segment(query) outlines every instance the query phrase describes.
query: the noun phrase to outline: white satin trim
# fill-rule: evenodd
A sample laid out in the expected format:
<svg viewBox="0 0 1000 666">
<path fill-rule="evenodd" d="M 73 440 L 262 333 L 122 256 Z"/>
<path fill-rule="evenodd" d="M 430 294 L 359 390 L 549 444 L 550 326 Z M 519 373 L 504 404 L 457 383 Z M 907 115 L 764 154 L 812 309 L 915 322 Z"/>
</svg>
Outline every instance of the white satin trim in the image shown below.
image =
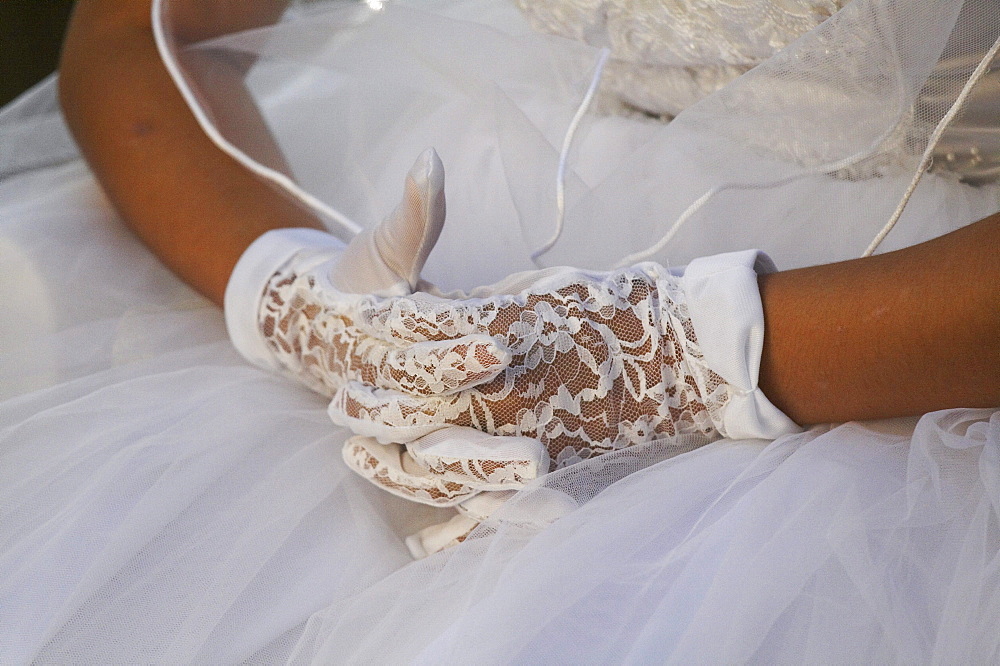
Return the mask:
<svg viewBox="0 0 1000 666">
<path fill-rule="evenodd" d="M 747 250 L 696 259 L 689 264 L 682 278 L 682 283 L 692 324 L 707 365 L 729 383 L 731 393 L 720 430 L 727 437 L 734 439 L 772 439 L 803 430 L 769 401 L 758 385 L 760 362 L 764 337 L 764 316 L 756 277 L 777 270 L 770 258 L 761 250 Z"/>
</svg>

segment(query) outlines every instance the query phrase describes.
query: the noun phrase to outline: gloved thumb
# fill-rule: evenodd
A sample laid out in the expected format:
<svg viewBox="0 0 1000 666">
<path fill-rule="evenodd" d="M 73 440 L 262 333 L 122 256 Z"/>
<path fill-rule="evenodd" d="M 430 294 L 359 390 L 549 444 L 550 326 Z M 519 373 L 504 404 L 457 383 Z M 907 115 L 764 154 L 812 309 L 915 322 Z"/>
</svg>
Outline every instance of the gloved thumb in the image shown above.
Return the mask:
<svg viewBox="0 0 1000 666">
<path fill-rule="evenodd" d="M 368 293 L 383 296 L 405 295 L 415 291 L 420 280 L 420 273 L 439 236 L 445 220 L 444 169 L 435 149 L 428 149 L 419 157 L 406 178 L 403 200 L 393 213 L 375 227 L 359 233 L 346 248 L 331 273 L 332 284 L 339 290 L 349 293 Z"/>
</svg>

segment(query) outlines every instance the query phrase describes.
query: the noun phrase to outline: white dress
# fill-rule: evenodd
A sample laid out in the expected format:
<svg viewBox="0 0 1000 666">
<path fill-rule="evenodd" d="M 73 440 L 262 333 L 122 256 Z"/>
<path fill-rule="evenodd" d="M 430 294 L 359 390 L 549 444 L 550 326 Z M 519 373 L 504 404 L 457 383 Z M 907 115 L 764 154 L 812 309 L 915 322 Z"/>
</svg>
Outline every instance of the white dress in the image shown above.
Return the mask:
<svg viewBox="0 0 1000 666">
<path fill-rule="evenodd" d="M 1000 411 L 956 409 L 893 422 L 822 426 L 772 442 L 724 440 L 689 452 L 649 445 L 566 467 L 515 498 L 506 514 L 456 548 L 414 563 L 402 539 L 441 515 L 380 492 L 346 470 L 338 456 L 347 433 L 331 426 L 319 395 L 245 364 L 227 341 L 221 313 L 172 276 L 118 221 L 65 134 L 50 83 L 0 113 L 0 366 L 0 660 L 6 663 L 448 662 L 494 663 L 987 662 L 1000 659 Z M 427 271 L 446 286 L 471 286 L 529 266 L 528 255 L 552 231 L 554 175 L 561 138 L 591 76 L 596 51 L 590 46 L 535 34 L 514 7 L 492 3 L 434 1 L 417 10 L 392 5 L 361 20 L 345 21 L 345 3 L 304 4 L 283 25 L 225 39 L 214 47 L 248 49 L 263 56 L 251 80 L 302 187 L 351 219 L 369 224 L 393 208 L 408 164 L 427 145 L 436 145 L 449 173 L 449 225 Z M 854 133 L 827 145 L 837 155 L 822 155 L 823 126 L 784 125 L 778 147 L 753 144 L 769 125 L 741 82 L 773 72 L 768 61 L 667 124 L 631 116 L 590 114 L 571 152 L 566 231 L 546 261 L 604 265 L 650 246 L 712 185 L 718 190 L 653 258 L 678 264 L 705 253 L 760 245 L 784 268 L 859 254 L 896 205 L 914 166 L 895 172 L 899 153 L 883 147 L 832 176 L 829 166 L 882 126 L 853 119 Z M 967 185 L 937 169 L 925 176 L 886 247 L 907 246 L 1000 209 L 996 187 Z M 721 112 L 737 97 L 745 102 L 740 119 L 758 118 L 753 134 Z M 732 213 L 751 190 L 758 203 L 752 219 Z M 842 104 L 864 98 L 861 85 Z"/>
</svg>

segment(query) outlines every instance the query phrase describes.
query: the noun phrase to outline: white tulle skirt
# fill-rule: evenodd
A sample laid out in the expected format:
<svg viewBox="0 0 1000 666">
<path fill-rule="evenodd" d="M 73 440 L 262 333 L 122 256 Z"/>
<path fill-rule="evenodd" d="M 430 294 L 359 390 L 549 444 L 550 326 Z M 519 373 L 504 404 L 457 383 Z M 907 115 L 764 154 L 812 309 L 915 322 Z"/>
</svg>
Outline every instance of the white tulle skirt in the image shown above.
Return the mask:
<svg viewBox="0 0 1000 666">
<path fill-rule="evenodd" d="M 170 275 L 121 225 L 64 133 L 49 85 L 0 114 L 0 292 L 0 610 L 0 661 L 7 663 L 232 663 L 236 662 L 701 663 L 981 663 L 1000 660 L 1000 410 L 949 410 L 910 420 L 819 427 L 775 441 L 723 441 L 691 451 L 651 446 L 591 460 L 560 471 L 520 494 L 462 545 L 420 561 L 412 562 L 402 539 L 443 516 L 382 493 L 347 472 L 338 455 L 347 433 L 330 425 L 319 396 L 243 363 L 226 339 L 221 312 Z M 921 191 L 925 214 L 911 223 L 909 243 L 996 210 L 996 192 L 929 175 Z M 436 269 L 457 281 L 485 278 L 510 267 L 501 262 L 456 273 L 465 261 L 441 259 Z M 407 145 L 385 161 L 385 181 L 400 180 L 409 157 Z M 490 168 L 484 157 L 480 170 L 448 181 L 460 191 Z M 442 155 L 471 146 L 476 137 L 459 133 Z M 635 142 L 649 127 L 637 120 Z M 630 121 L 610 118 L 617 132 Z"/>
</svg>

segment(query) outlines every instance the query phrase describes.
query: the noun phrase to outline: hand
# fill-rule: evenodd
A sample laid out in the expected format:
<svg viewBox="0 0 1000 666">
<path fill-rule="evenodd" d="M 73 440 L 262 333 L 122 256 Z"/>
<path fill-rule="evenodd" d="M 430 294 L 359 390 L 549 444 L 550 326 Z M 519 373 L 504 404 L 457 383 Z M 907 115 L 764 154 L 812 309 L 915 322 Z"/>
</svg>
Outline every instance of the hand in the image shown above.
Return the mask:
<svg viewBox="0 0 1000 666">
<path fill-rule="evenodd" d="M 411 500 L 441 506 L 456 506 L 456 517 L 411 536 L 406 543 L 417 558 L 460 543 L 518 488 L 548 470 L 550 455 L 558 467 L 617 448 L 661 438 L 692 447 L 718 437 L 718 423 L 729 395 L 727 382 L 707 368 L 699 350 L 677 277 L 652 264 L 614 273 L 590 274 L 567 269 L 516 276 L 507 284 L 532 283 L 519 293 L 476 298 L 443 299 L 419 294 L 372 303 L 365 317 L 398 339 L 417 345 L 475 335 L 489 335 L 510 354 L 510 365 L 493 379 L 448 395 L 420 396 L 348 382 L 336 393 L 329 409 L 334 421 L 370 436 L 353 437 L 345 444 L 344 459 L 352 469 L 389 492 Z"/>
<path fill-rule="evenodd" d="M 445 395 L 495 377 L 510 359 L 488 336 L 474 335 L 445 341 L 414 344 L 400 340 L 367 318 L 373 296 L 407 295 L 418 285 L 420 271 L 440 232 L 444 220 L 443 169 L 435 153 L 429 151 L 419 159 L 407 178 L 403 203 L 382 224 L 359 235 L 345 248 L 327 234 L 308 230 L 278 231 L 261 238 L 241 259 L 227 293 L 227 318 L 234 343 L 250 360 L 292 376 L 328 396 L 349 382 L 418 395 Z M 356 437 L 345 443 L 344 459 L 351 468 L 389 492 L 422 503 L 457 507 L 462 514 L 411 539 L 414 554 L 433 552 L 463 536 L 511 491 L 548 470 L 546 450 L 535 440 L 513 437 L 495 437 L 466 428 L 442 429 L 410 444 L 384 444 Z"/>
<path fill-rule="evenodd" d="M 443 177 L 438 161 L 425 159 L 410 173 L 404 205 L 382 225 L 339 252 L 290 239 L 292 258 L 268 273 L 266 295 L 255 315 L 268 348 L 267 357 L 332 397 L 330 417 L 360 434 L 345 443 L 344 457 L 350 467 L 389 492 L 427 504 L 457 507 L 464 518 L 419 534 L 415 554 L 462 540 L 484 507 L 548 470 L 550 458 L 559 466 L 634 444 L 665 439 L 687 448 L 723 435 L 764 436 L 794 425 L 770 405 L 756 387 L 763 324 L 755 272 L 770 263 L 755 251 L 696 260 L 682 278 L 651 262 L 605 274 L 562 268 L 516 275 L 491 288 L 446 295 L 419 280 L 419 273 L 444 220 Z M 704 328 L 718 363 L 714 366 L 702 351 L 689 310 L 689 288 L 704 321 L 723 325 Z"/>
<path fill-rule="evenodd" d="M 235 345 L 252 361 L 290 375 L 324 395 L 332 395 L 348 382 L 418 395 L 446 395 L 494 377 L 508 363 L 508 355 L 487 336 L 477 335 L 403 346 L 365 316 L 372 296 L 356 294 L 408 294 L 419 278 L 419 272 L 440 231 L 444 219 L 443 174 L 438 158 L 431 150 L 420 158 L 406 180 L 406 195 L 400 207 L 380 225 L 359 235 L 346 248 L 330 235 L 312 229 L 275 230 L 257 240 L 239 261 L 226 296 L 227 321 Z"/>
<path fill-rule="evenodd" d="M 532 438 L 542 442 L 557 467 L 612 450 L 656 439 L 687 437 L 706 441 L 719 436 L 723 410 L 729 398 L 728 383 L 708 367 L 702 355 L 686 305 L 681 279 L 653 263 L 608 273 L 590 273 L 573 269 L 557 269 L 514 276 L 486 294 L 452 300 L 421 294 L 370 302 L 365 319 L 393 338 L 416 346 L 464 339 L 470 336 L 487 336 L 511 357 L 509 364 L 494 378 L 450 393 L 420 395 L 347 381 L 334 395 L 330 416 L 355 431 L 385 441 L 410 441 L 447 425 L 469 427 L 496 435 Z"/>
</svg>

